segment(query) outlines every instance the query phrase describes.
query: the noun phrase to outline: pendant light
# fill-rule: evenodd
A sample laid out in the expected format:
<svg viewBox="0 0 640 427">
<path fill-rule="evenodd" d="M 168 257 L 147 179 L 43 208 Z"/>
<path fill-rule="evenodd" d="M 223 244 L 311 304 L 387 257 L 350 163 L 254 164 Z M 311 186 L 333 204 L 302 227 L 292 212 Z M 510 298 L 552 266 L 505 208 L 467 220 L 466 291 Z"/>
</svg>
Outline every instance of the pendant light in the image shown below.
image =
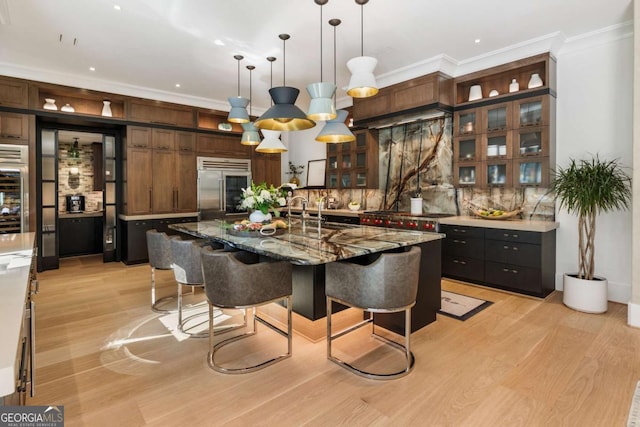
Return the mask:
<svg viewBox="0 0 640 427">
<path fill-rule="evenodd" d="M 280 34 L 279 37 L 283 42 L 283 86 L 279 87 L 271 88 L 269 92 L 274 103 L 255 123 L 255 126 L 260 129 L 287 131 L 292 131 L 308 129 L 315 126 L 315 122 L 307 118 L 304 112 L 294 105 L 300 90 L 296 88 L 286 86 L 286 67 L 285 63 L 286 55 L 286 40 L 291 37 L 287 34 Z"/>
<path fill-rule="evenodd" d="M 261 131 L 264 137 L 262 141 L 256 149 L 256 152 L 267 153 L 280 153 L 288 151 L 287 147 L 284 145 L 280 139 L 281 131 L 274 130 L 262 129 Z M 267 59 L 270 63 L 271 68 L 270 89 L 273 85 L 273 62 L 277 59 L 274 57 L 267 57 Z"/>
<path fill-rule="evenodd" d="M 78 138 L 76 137 L 75 136 L 73 145 L 68 151 L 68 157 L 71 158 L 77 159 L 80 157 L 80 153 L 78 143 Z"/>
<path fill-rule="evenodd" d="M 364 98 L 373 96 L 377 94 L 379 90 L 373 72 L 378 62 L 376 58 L 364 56 L 363 41 L 363 6 L 368 3 L 368 0 L 355 0 L 355 2 L 361 6 L 361 56 L 353 58 L 347 62 L 347 66 L 352 74 L 347 90 L 347 94 L 356 98 Z"/>
<path fill-rule="evenodd" d="M 252 122 L 250 122 L 241 124 L 243 131 L 241 142 L 242 145 L 246 145 L 253 146 L 261 143 L 260 136 L 257 129 Z M 249 70 L 250 78 L 249 110 L 249 116 L 251 119 L 252 97 L 252 72 L 256 67 L 252 65 L 248 65 L 246 68 Z"/>
<path fill-rule="evenodd" d="M 229 97 L 228 100 L 231 106 L 228 117 L 227 121 L 234 123 L 248 123 L 250 120 L 246 108 L 249 103 L 249 100 L 240 96 L 240 61 L 245 58 L 241 55 L 234 55 L 234 59 L 236 59 L 238 64 L 238 70 L 237 85 L 238 91 L 237 97 Z"/>
<path fill-rule="evenodd" d="M 323 48 L 322 28 L 323 24 L 322 11 L 322 6 L 328 2 L 328 0 L 314 0 L 314 2 L 320 6 L 320 82 L 307 85 L 307 91 L 311 99 L 307 116 L 310 120 L 320 120 L 324 121 L 336 118 L 336 114 L 335 107 L 331 99 L 335 93 L 336 89 L 336 85 L 328 82 L 323 82 Z"/>
<path fill-rule="evenodd" d="M 319 142 L 330 143 L 339 143 L 355 141 L 355 136 L 345 124 L 348 114 L 347 110 L 337 110 L 337 115 L 334 119 L 327 121 L 324 127 L 315 139 Z M 341 19 L 332 19 L 328 22 L 334 28 L 334 82 L 336 82 L 336 27 L 341 24 Z M 334 103 L 335 101 L 335 93 L 334 95 Z"/>
</svg>

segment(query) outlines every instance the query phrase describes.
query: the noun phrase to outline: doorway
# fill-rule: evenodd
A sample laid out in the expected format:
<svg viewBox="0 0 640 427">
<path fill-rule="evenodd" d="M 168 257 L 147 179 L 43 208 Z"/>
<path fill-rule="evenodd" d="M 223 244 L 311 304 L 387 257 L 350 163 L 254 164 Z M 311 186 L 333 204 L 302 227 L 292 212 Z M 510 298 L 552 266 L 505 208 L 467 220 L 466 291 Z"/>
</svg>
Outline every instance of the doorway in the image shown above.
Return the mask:
<svg viewBox="0 0 640 427">
<path fill-rule="evenodd" d="M 119 169 L 116 154 L 120 145 L 120 132 L 115 129 L 90 128 L 71 126 L 50 125 L 43 123 L 38 126 L 37 157 L 37 174 L 38 244 L 40 248 L 38 255 L 38 271 L 60 268 L 58 258 L 102 253 L 104 263 L 119 260 L 115 236 L 116 232 L 119 195 Z"/>
</svg>

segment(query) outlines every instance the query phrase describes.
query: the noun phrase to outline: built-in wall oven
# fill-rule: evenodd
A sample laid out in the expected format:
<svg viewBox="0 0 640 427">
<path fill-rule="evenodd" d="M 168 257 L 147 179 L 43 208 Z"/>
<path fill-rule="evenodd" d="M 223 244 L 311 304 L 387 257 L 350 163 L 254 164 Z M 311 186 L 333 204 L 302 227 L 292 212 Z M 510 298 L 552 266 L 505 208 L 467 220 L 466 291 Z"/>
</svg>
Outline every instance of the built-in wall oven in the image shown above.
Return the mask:
<svg viewBox="0 0 640 427">
<path fill-rule="evenodd" d="M 247 212 L 238 208 L 241 200 L 242 189 L 251 186 L 251 161 L 246 159 L 215 158 L 209 157 L 197 157 L 198 169 L 198 206 L 199 220 L 217 219 L 224 218 L 246 216 Z"/>
<path fill-rule="evenodd" d="M 26 232 L 28 230 L 28 146 L 0 144 L 0 234 Z"/>
</svg>

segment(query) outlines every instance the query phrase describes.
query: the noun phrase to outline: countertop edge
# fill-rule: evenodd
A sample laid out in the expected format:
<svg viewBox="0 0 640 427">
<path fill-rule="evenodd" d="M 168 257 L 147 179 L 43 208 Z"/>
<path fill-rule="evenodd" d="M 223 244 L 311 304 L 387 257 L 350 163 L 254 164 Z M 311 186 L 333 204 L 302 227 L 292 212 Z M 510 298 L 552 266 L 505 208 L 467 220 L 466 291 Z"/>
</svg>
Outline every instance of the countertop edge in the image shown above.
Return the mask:
<svg viewBox="0 0 640 427">
<path fill-rule="evenodd" d="M 197 221 L 198 212 L 186 212 L 182 213 L 155 214 L 133 215 L 119 214 L 118 218 L 125 221 L 142 220 L 165 219 L 175 218 L 190 217 L 196 217 Z"/>
<path fill-rule="evenodd" d="M 559 223 L 550 221 L 516 220 L 489 220 L 468 216 L 459 216 L 455 217 L 448 217 L 439 219 L 439 223 L 443 225 L 453 225 L 478 227 L 524 231 L 541 232 L 548 232 L 559 228 Z"/>
</svg>

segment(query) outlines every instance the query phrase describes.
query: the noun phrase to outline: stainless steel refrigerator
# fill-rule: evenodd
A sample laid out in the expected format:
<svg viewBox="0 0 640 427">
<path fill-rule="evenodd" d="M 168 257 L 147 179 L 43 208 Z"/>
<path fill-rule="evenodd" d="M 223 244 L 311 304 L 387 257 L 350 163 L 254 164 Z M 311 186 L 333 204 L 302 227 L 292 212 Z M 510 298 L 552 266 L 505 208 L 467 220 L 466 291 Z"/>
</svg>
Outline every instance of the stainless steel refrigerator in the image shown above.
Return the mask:
<svg viewBox="0 0 640 427">
<path fill-rule="evenodd" d="M 28 164 L 28 147 L 24 146 L 17 146 L 0 144 L 0 234 L 25 232 L 28 231 Z"/>
<path fill-rule="evenodd" d="M 198 157 L 198 206 L 199 220 L 220 219 L 232 219 L 247 216 L 247 212 L 239 208 L 243 188 L 248 188 L 251 184 L 251 161 L 244 159 L 214 158 L 207 157 Z"/>
</svg>

